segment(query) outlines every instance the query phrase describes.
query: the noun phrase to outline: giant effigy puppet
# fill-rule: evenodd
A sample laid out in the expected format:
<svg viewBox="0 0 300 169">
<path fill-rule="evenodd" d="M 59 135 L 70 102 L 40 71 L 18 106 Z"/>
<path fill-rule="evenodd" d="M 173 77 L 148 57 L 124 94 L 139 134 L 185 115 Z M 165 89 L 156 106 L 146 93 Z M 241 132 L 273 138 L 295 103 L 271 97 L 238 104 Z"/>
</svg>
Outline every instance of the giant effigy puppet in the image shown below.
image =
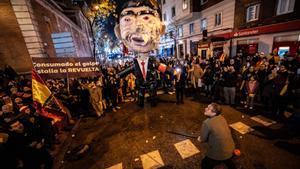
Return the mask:
<svg viewBox="0 0 300 169">
<path fill-rule="evenodd" d="M 132 72 L 134 72 L 136 77 L 136 83 L 138 90 L 138 105 L 142 107 L 144 106 L 144 97 L 146 92 L 150 93 L 149 94 L 149 100 L 152 106 L 156 105 L 157 72 L 158 67 L 162 72 L 165 66 L 163 64 L 157 65 L 155 57 L 150 57 L 149 55 L 152 50 L 156 49 L 159 43 L 161 34 L 164 34 L 165 27 L 161 21 L 161 15 L 160 11 L 159 6 L 156 0 L 128 0 L 123 6 L 119 15 L 119 24 L 115 26 L 115 33 L 118 38 L 122 41 L 127 48 L 135 53 L 136 57 L 132 66 L 118 73 L 119 77 L 123 77 Z"/>
</svg>

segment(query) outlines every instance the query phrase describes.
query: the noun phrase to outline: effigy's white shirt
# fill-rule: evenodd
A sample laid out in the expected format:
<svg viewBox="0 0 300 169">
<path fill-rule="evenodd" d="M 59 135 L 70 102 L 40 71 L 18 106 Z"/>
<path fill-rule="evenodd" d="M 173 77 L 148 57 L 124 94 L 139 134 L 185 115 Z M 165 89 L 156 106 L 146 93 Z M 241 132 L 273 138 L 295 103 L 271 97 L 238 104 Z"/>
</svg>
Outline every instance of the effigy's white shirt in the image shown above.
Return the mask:
<svg viewBox="0 0 300 169">
<path fill-rule="evenodd" d="M 144 64 L 145 72 L 145 77 L 143 77 L 145 81 L 146 80 L 148 67 L 149 57 L 144 57 L 146 58 L 137 58 L 137 59 L 139 66 L 140 69 L 143 75 L 143 68 L 142 63 L 144 60 L 145 66 Z"/>
</svg>

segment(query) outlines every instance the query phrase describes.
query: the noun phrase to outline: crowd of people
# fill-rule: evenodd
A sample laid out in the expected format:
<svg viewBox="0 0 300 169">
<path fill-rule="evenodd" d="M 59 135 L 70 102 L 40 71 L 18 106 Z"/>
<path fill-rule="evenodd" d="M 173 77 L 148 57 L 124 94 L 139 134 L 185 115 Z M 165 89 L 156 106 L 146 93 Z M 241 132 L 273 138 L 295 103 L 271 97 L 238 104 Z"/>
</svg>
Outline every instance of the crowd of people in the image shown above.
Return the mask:
<svg viewBox="0 0 300 169">
<path fill-rule="evenodd" d="M 26 169 L 45 168 L 52 168 L 53 159 L 49 151 L 57 141 L 56 138 L 58 132 L 56 127 L 53 124 L 51 120 L 40 115 L 35 109 L 33 105 L 31 80 L 24 78 L 24 76 L 18 76 L 14 69 L 7 65 L 4 70 L 1 70 L 0 75 L 0 105 L 1 109 L 0 114 L 0 158 L 1 168 L 7 169 L 22 168 Z"/>
<path fill-rule="evenodd" d="M 275 52 L 268 56 L 258 53 L 252 57 L 244 57 L 241 51 L 234 58 L 223 55 L 217 57 L 205 58 L 194 56 L 187 56 L 183 59 L 177 59 L 172 57 L 160 59 L 156 62 L 167 65 L 165 73 L 157 70 L 157 88 L 168 93 L 176 92 L 176 104 L 183 104 L 185 96 L 192 96 L 196 98 L 206 97 L 211 101 L 234 106 L 241 106 L 248 110 L 256 109 L 256 103 L 263 103 L 263 109 L 278 118 L 282 118 L 288 107 L 294 109 L 294 113 L 299 113 L 299 84 L 299 54 L 295 57 L 279 57 Z M 40 115 L 33 106 L 31 80 L 18 75 L 10 66 L 6 66 L 1 72 L 0 83 L 0 147 L 2 164 L 8 168 L 51 168 L 53 159 L 49 152 L 58 141 L 57 136 L 62 126 L 55 125 L 51 119 Z M 110 112 L 117 112 L 125 101 L 133 102 L 137 101 L 137 91 L 136 78 L 133 73 L 121 78 L 117 74 L 131 65 L 133 61 L 128 61 L 122 64 L 102 63 L 100 76 L 96 77 L 69 79 L 47 79 L 45 83 L 53 94 L 62 104 L 67 112 L 66 123 L 70 123 L 70 119 L 93 115 L 99 118 Z"/>
<path fill-rule="evenodd" d="M 286 55 L 283 57 L 279 57 L 276 52 L 266 55 L 262 53 L 258 53 L 251 57 L 245 57 L 241 51 L 234 57 L 230 57 L 223 55 L 207 58 L 203 58 L 195 56 L 187 56 L 183 59 L 177 59 L 172 57 L 164 58 L 160 58 L 157 63 L 164 63 L 167 67 L 165 72 L 161 72 L 157 69 L 157 82 L 156 87 L 166 93 L 176 93 L 176 103 L 180 104 L 184 103 L 184 96 L 194 96 L 196 99 L 205 96 L 211 101 L 234 106 L 241 106 L 247 109 L 251 110 L 255 109 L 255 105 L 263 104 L 266 112 L 272 113 L 276 117 L 281 118 L 284 112 L 288 107 L 298 109 L 297 101 L 299 100 L 299 54 L 295 57 L 290 57 Z M 104 116 L 106 112 L 116 112 L 125 101 L 137 101 L 137 88 L 135 75 L 132 73 L 122 78 L 118 77 L 118 72 L 122 71 L 133 64 L 132 60 L 121 63 L 105 63 L 101 65 L 101 75 L 94 78 L 89 78 L 71 79 L 69 85 L 69 90 L 67 90 L 67 83 L 63 80 L 48 80 L 47 85 L 68 108 L 74 117 L 89 115 L 95 112 L 98 117 Z"/>
<path fill-rule="evenodd" d="M 278 118 L 282 118 L 284 111 L 289 107 L 300 110 L 296 102 L 299 101 L 299 54 L 295 57 L 291 57 L 287 54 L 283 57 L 278 57 L 276 50 L 268 56 L 262 53 L 257 53 L 252 57 L 244 57 L 242 52 L 238 52 L 237 56 L 231 58 L 224 55 L 207 59 L 196 58 L 189 62 L 192 64 L 187 64 L 188 80 L 192 84 L 195 91 L 194 93 L 204 93 L 213 101 L 234 106 L 242 106 L 247 109 L 251 110 L 255 108 L 256 103 L 261 103 L 264 105 L 265 111 L 271 113 Z"/>
</svg>

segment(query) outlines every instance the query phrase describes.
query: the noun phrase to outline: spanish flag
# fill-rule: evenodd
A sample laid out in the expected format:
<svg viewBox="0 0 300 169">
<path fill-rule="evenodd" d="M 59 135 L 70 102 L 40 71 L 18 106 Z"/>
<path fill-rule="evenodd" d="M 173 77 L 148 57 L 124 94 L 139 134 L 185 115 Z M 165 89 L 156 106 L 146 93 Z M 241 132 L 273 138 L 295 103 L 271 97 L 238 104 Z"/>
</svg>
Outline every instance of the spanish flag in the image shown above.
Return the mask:
<svg viewBox="0 0 300 169">
<path fill-rule="evenodd" d="M 34 69 L 32 69 L 32 89 L 34 106 L 39 114 L 45 117 L 52 119 L 54 124 L 55 123 L 61 121 L 65 116 L 65 114 L 62 109 L 60 104 L 52 94 L 42 79 Z"/>
</svg>

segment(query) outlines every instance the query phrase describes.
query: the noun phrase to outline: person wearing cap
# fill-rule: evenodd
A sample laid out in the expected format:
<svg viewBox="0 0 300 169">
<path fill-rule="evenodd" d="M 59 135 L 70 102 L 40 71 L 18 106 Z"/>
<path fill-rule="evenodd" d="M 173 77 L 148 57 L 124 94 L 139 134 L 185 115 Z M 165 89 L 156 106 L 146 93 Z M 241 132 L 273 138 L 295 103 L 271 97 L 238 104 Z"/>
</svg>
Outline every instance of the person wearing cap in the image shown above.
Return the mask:
<svg viewBox="0 0 300 169">
<path fill-rule="evenodd" d="M 236 168 L 232 160 L 234 149 L 235 151 L 235 145 L 226 119 L 221 115 L 221 106 L 215 103 L 211 103 L 205 108 L 204 115 L 208 117 L 202 124 L 201 130 L 201 134 L 198 138 L 198 141 L 202 142 L 207 143 L 209 147 L 205 156 L 201 163 L 201 169 L 212 169 L 216 166 L 222 163 L 226 165 L 228 169 L 234 169 Z"/>
<path fill-rule="evenodd" d="M 136 77 L 136 82 L 138 90 L 138 105 L 143 108 L 144 104 L 144 100 L 145 92 L 149 92 L 149 99 L 151 103 L 151 107 L 156 105 L 156 100 L 155 98 L 157 94 L 156 92 L 157 82 L 157 70 L 160 66 L 156 65 L 156 58 L 152 57 L 149 57 L 149 53 L 153 50 L 156 49 L 160 41 L 160 35 L 163 35 L 165 31 L 165 27 L 161 20 L 161 15 L 159 5 L 156 0 L 130 0 L 125 2 L 125 3 L 120 10 L 119 15 L 119 23 L 115 27 L 115 33 L 117 37 L 121 40 L 128 49 L 135 52 L 137 56 L 134 60 L 134 65 L 118 73 L 119 78 L 126 77 L 130 73 L 134 72 Z"/>
<path fill-rule="evenodd" d="M 20 113 L 29 114 L 30 114 L 31 111 L 29 107 L 27 106 L 22 106 L 19 110 Z"/>
</svg>

